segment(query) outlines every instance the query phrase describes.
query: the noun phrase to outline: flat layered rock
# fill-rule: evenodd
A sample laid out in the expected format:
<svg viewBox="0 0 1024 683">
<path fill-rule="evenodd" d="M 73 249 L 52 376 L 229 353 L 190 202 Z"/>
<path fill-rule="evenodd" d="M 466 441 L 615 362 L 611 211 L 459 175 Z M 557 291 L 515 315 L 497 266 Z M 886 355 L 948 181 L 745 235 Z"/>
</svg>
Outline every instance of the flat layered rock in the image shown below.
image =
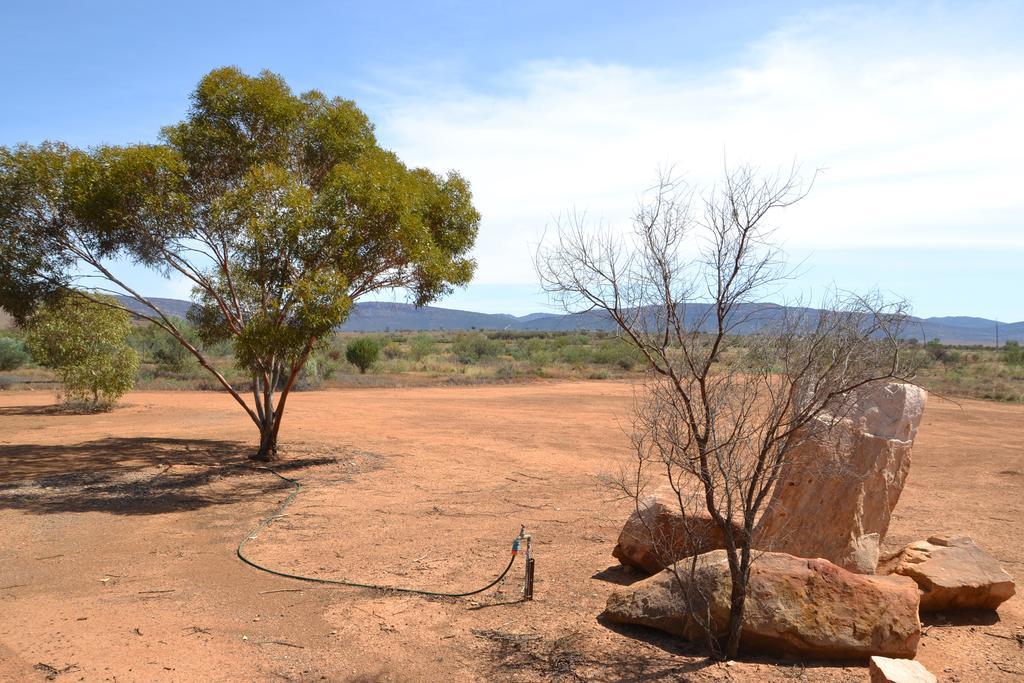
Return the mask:
<svg viewBox="0 0 1024 683">
<path fill-rule="evenodd" d="M 909 659 L 900 659 L 875 656 L 870 658 L 869 669 L 871 683 L 937 683 L 937 678 L 920 663 Z"/>
<path fill-rule="evenodd" d="M 959 535 L 942 535 L 909 544 L 898 556 L 893 573 L 914 579 L 922 591 L 921 611 L 935 611 L 959 609 L 995 609 L 1015 594 L 1015 586 L 1011 576 L 999 565 L 998 561 L 979 548 L 970 537 Z"/>
<path fill-rule="evenodd" d="M 741 645 L 744 650 L 794 656 L 833 659 L 867 658 L 873 655 L 913 658 L 921 635 L 918 608 L 920 592 L 913 580 L 900 576 L 868 576 L 851 573 L 823 559 L 804 559 L 781 553 L 761 553 L 751 567 Z M 611 595 L 603 615 L 608 621 L 649 626 L 693 640 L 703 640 L 706 636 L 700 620 L 705 614 L 712 632 L 724 637 L 728 624 L 731 583 L 725 550 L 716 550 L 696 557 L 694 574 L 688 573 L 689 563 L 682 563 Z"/>
</svg>

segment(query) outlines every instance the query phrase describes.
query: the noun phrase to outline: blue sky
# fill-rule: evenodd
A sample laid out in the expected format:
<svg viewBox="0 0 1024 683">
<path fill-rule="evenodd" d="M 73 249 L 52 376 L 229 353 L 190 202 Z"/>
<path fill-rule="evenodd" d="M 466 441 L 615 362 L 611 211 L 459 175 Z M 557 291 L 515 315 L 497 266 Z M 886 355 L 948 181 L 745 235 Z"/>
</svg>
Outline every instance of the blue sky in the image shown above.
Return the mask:
<svg viewBox="0 0 1024 683">
<path fill-rule="evenodd" d="M 796 159 L 807 169 L 824 168 L 810 197 L 777 221 L 787 248 L 804 266 L 799 288 L 818 290 L 833 283 L 848 289 L 879 288 L 910 299 L 919 316 L 965 314 L 1024 321 L 1024 165 L 1024 3 L 600 3 L 596 2 L 438 3 L 179 3 L 7 2 L 0 11 L 7 32 L 0 46 L 0 144 L 57 139 L 80 145 L 153 141 L 159 128 L 184 116 L 191 87 L 211 68 L 232 63 L 252 73 L 266 68 L 282 74 L 296 90 L 312 88 L 355 99 L 375 121 L 380 141 L 412 164 L 459 169 L 471 180 L 483 220 L 475 255 L 480 265 L 475 283 L 439 305 L 493 312 L 525 313 L 544 309 L 530 262 L 531 248 L 559 215 L 574 208 L 621 230 L 659 166 L 673 164 L 697 185 L 714 181 L 724 157 L 772 169 Z M 183 284 L 136 272 L 132 278 L 151 295 L 182 296 Z"/>
</svg>

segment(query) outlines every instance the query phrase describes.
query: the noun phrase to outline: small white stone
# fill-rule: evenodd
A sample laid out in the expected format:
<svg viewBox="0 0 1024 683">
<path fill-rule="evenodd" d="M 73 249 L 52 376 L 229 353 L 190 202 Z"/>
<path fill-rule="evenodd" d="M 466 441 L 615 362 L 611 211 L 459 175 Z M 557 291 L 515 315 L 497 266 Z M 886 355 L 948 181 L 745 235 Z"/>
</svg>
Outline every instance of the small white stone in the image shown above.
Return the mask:
<svg viewBox="0 0 1024 683">
<path fill-rule="evenodd" d="M 937 683 L 937 678 L 917 661 L 908 659 L 898 659 L 876 656 L 872 656 L 869 663 L 870 679 L 871 683 Z"/>
</svg>

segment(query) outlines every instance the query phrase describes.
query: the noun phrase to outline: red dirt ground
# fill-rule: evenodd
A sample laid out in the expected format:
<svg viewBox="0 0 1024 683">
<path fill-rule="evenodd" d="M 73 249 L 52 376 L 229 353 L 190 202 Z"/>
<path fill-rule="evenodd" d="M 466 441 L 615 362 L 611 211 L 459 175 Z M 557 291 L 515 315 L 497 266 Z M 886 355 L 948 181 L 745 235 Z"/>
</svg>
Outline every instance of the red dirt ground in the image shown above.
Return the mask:
<svg viewBox="0 0 1024 683">
<path fill-rule="evenodd" d="M 466 589 L 487 583 L 506 565 L 510 543 L 522 522 L 536 537 L 536 600 L 517 603 L 521 566 L 501 588 L 470 599 L 434 599 L 296 582 L 256 571 L 235 558 L 235 545 L 291 491 L 274 476 L 242 467 L 255 431 L 228 397 L 217 393 L 136 392 L 109 415 L 66 415 L 50 407 L 51 395 L 31 392 L 0 393 L 0 678 L 15 680 L 544 680 L 868 680 L 864 664 L 781 663 L 755 658 L 726 665 L 709 663 L 695 651 L 651 630 L 607 627 L 596 620 L 611 589 L 637 578 L 616 567 L 610 552 L 628 507 L 599 483 L 629 452 L 622 426 L 627 423 L 633 390 L 625 383 L 585 382 L 446 388 L 337 390 L 293 395 L 282 436 L 289 451 L 280 469 L 306 487 L 286 513 L 249 545 L 254 559 L 296 573 L 442 590 Z M 914 465 L 887 539 L 889 550 L 938 532 L 964 530 L 1017 576 L 1024 575 L 1024 406 L 965 401 L 961 407 L 934 399 L 928 406 L 914 453 Z M 1017 595 L 995 613 L 928 619 L 918 658 L 942 681 L 1021 681 L 1024 674 L 1024 652 L 1013 638 L 1024 631 L 1024 597 Z"/>
</svg>

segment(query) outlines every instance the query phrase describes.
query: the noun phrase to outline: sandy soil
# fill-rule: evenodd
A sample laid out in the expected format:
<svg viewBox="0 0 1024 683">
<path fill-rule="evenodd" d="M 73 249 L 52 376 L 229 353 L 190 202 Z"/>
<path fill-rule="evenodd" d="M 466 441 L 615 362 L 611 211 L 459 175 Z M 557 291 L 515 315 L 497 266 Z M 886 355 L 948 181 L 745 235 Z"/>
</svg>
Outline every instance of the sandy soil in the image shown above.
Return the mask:
<svg viewBox="0 0 1024 683">
<path fill-rule="evenodd" d="M 483 586 L 502 570 L 520 523 L 536 536 L 536 600 L 519 603 L 521 565 L 499 589 L 470 599 L 433 599 L 303 583 L 258 572 L 235 558 L 235 546 L 292 490 L 284 481 L 243 466 L 255 432 L 230 399 L 217 393 L 135 392 L 113 414 L 67 415 L 48 407 L 53 397 L 43 392 L 0 392 L 0 678 L 15 680 L 577 680 L 868 680 L 864 665 L 752 660 L 712 665 L 684 645 L 646 629 L 611 628 L 596 621 L 610 590 L 637 577 L 619 569 L 609 554 L 628 507 L 599 483 L 627 453 L 626 424 L 632 395 L 627 383 L 590 382 L 449 388 L 365 389 L 304 393 L 293 396 L 282 437 L 290 449 L 281 471 L 305 487 L 285 515 L 251 542 L 250 553 L 260 562 L 301 574 L 451 591 Z M 972 401 L 957 405 L 933 400 L 924 416 L 909 480 L 886 542 L 891 549 L 937 532 L 965 530 L 1017 576 L 1024 576 L 1024 407 Z M 1024 681 L 1024 652 L 1012 638 L 1024 629 L 1024 597 L 1017 595 L 996 613 L 929 619 L 918 658 L 943 681 Z"/>
</svg>

